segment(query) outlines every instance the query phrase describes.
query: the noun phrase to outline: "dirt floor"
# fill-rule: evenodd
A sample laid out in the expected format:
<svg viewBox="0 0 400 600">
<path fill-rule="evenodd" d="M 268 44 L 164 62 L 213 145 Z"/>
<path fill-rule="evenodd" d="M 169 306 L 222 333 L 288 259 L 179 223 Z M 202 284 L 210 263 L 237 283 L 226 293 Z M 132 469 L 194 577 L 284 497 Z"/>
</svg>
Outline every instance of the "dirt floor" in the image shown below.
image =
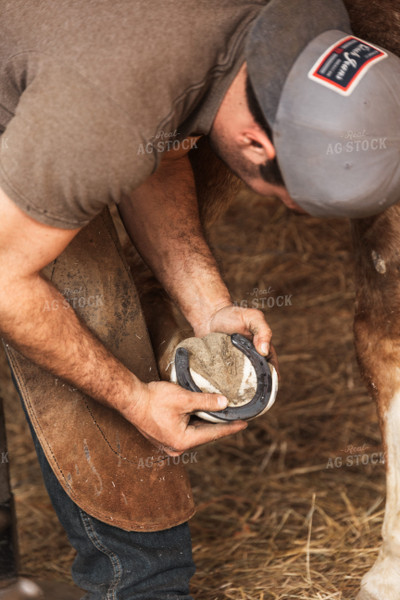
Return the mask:
<svg viewBox="0 0 400 600">
<path fill-rule="evenodd" d="M 274 342 L 280 358 L 281 384 L 277 402 L 270 412 L 250 424 L 247 430 L 238 436 L 198 450 L 190 467 L 198 511 L 192 522 L 194 554 L 198 570 L 192 583 L 195 600 L 231 600 L 332 599 L 354 600 L 362 576 L 377 557 L 384 506 L 384 469 L 376 412 L 358 375 L 352 340 L 353 286 L 353 265 L 348 223 L 340 220 L 325 221 L 292 215 L 280 204 L 243 192 L 224 218 L 212 229 L 211 240 L 236 303 L 263 307 L 274 334 Z M 2 356 L 1 363 L 1 393 L 6 402 L 10 467 L 18 515 L 22 575 L 70 581 L 69 569 L 74 555 L 54 514 L 43 485 L 26 424 Z"/>
</svg>

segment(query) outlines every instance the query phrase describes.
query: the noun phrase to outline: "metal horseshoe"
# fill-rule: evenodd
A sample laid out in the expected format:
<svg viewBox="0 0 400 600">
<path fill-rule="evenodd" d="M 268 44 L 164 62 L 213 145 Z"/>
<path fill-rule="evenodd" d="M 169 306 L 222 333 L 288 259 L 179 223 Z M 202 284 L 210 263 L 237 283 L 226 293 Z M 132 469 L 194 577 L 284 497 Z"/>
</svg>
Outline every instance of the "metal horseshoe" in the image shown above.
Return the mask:
<svg viewBox="0 0 400 600">
<path fill-rule="evenodd" d="M 258 353 L 253 344 L 243 336 L 239 334 L 231 334 L 231 343 L 240 350 L 250 361 L 255 371 L 257 380 L 257 386 L 255 394 L 251 401 L 239 407 L 232 406 L 220 411 L 198 411 L 194 413 L 204 419 L 214 422 L 229 422 L 237 420 L 248 420 L 260 415 L 271 407 L 275 400 L 277 389 L 277 375 L 273 366 L 269 364 L 266 358 Z M 178 348 L 175 355 L 175 363 L 176 375 L 178 384 L 189 391 L 201 393 L 203 392 L 194 382 L 190 372 L 189 363 L 189 352 L 184 348 Z"/>
</svg>

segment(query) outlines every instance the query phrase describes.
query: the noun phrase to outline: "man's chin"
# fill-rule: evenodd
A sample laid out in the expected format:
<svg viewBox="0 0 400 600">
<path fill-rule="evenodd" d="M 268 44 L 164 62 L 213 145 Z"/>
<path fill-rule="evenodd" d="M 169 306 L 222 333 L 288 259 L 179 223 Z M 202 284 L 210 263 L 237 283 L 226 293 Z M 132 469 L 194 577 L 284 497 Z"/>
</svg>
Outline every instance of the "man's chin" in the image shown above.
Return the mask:
<svg viewBox="0 0 400 600">
<path fill-rule="evenodd" d="M 289 210 L 298 216 L 311 216 L 305 210 L 299 207 L 300 208 L 290 208 Z"/>
<path fill-rule="evenodd" d="M 285 188 L 283 193 L 279 196 L 280 200 L 284 203 L 286 207 L 297 215 L 306 216 L 310 214 L 306 211 L 291 198 Z"/>
<path fill-rule="evenodd" d="M 286 190 L 283 187 L 271 184 L 261 179 L 251 179 L 246 181 L 243 177 L 243 179 L 253 192 L 265 196 L 275 196 L 281 199 L 284 194 L 287 194 Z"/>
<path fill-rule="evenodd" d="M 285 206 L 293 212 L 298 215 L 304 216 L 309 214 L 291 198 L 288 192 L 285 187 L 278 185 L 274 185 L 267 182 L 263 180 L 262 181 L 256 180 L 252 180 L 246 183 L 253 191 L 261 195 L 271 197 L 275 197 L 282 201 Z"/>
</svg>

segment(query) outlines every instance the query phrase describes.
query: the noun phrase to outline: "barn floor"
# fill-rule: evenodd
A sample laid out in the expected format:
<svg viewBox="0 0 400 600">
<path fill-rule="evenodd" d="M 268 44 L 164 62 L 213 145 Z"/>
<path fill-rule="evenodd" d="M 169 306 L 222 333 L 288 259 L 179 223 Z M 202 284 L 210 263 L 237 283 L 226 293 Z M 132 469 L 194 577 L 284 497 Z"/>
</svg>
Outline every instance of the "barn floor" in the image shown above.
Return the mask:
<svg viewBox="0 0 400 600">
<path fill-rule="evenodd" d="M 198 570 L 193 582 L 193 594 L 196 600 L 251 600 L 316 599 L 354 600 L 361 578 L 376 558 L 384 507 L 384 468 L 375 408 L 359 378 L 352 343 L 353 269 L 348 223 L 344 221 L 325 221 L 292 215 L 276 202 L 242 192 L 229 212 L 212 230 L 211 239 L 236 302 L 263 305 L 274 334 L 274 342 L 279 355 L 282 381 L 276 405 L 265 416 L 251 423 L 245 432 L 235 437 L 198 450 L 190 467 L 198 511 L 192 522 L 194 554 Z M 6 400 L 11 475 L 18 513 L 22 575 L 70 582 L 69 568 L 74 555 L 56 518 L 44 489 L 26 424 L 2 356 L 0 366 L 1 394 Z"/>
</svg>

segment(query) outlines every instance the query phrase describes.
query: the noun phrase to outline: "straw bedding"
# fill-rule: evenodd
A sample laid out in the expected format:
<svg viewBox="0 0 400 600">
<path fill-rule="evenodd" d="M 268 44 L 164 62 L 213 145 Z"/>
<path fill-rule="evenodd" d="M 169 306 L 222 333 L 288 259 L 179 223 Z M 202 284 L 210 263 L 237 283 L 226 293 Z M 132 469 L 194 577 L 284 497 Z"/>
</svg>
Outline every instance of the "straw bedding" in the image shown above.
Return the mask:
<svg viewBox="0 0 400 600">
<path fill-rule="evenodd" d="M 198 600 L 211 600 L 354 599 L 360 579 L 376 558 L 384 507 L 384 466 L 376 412 L 357 373 L 352 340 L 353 268 L 347 221 L 325 221 L 292 215 L 280 203 L 242 191 L 228 213 L 212 229 L 210 238 L 236 303 L 263 307 L 274 334 L 274 342 L 280 358 L 281 384 L 275 407 L 237 436 L 194 451 L 190 468 L 199 511 L 192 521 L 194 554 L 198 569 L 193 582 L 193 596 Z M 56 518 L 43 487 L 28 430 L 2 356 L 1 385 L 6 404 L 12 484 L 18 513 L 22 573 L 26 576 L 70 581 L 69 569 L 74 555 Z"/>
</svg>

